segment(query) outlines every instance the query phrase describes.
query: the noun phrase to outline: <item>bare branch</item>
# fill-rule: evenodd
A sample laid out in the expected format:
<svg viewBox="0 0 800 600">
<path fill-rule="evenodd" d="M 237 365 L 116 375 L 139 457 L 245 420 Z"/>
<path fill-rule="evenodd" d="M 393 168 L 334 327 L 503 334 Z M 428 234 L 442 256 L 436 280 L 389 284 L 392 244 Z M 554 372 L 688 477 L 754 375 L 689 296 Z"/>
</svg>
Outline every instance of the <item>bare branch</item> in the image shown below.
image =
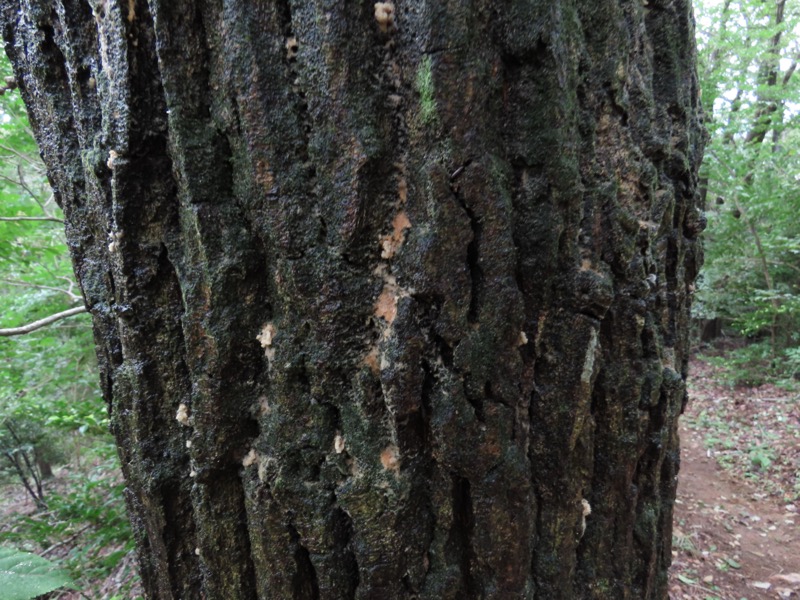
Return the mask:
<svg viewBox="0 0 800 600">
<path fill-rule="evenodd" d="M 69 283 L 69 288 L 67 289 L 51 286 L 30 283 L 17 280 L 2 278 L 0 281 L 9 285 L 20 287 L 24 287 L 47 290 L 54 291 L 67 295 L 73 303 L 81 300 L 81 297 L 73 292 L 74 283 L 66 277 L 63 278 Z"/>
<path fill-rule="evenodd" d="M 62 319 L 88 311 L 85 306 L 79 306 L 51 315 L 47 317 L 20 327 L 4 329 L 0 329 L 0 337 L 6 337 L 26 334 Z"/>
<path fill-rule="evenodd" d="M 7 176 L 0 174 L 0 179 L 6 181 L 15 186 L 20 187 L 26 191 L 33 200 L 47 216 L 53 216 L 51 212 L 46 209 L 45 205 L 27 184 L 24 178 L 20 164 L 18 166 L 18 181 Z"/>
<path fill-rule="evenodd" d="M 790 81 L 793 75 L 797 68 L 798 64 L 798 57 L 795 57 L 789 67 L 785 72 L 783 77 L 782 82 L 783 87 L 786 87 Z"/>
<path fill-rule="evenodd" d="M 0 217 L 0 221 L 5 222 L 11 222 L 34 221 L 49 221 L 53 222 L 64 223 L 64 220 L 56 217 L 50 216 L 42 216 L 38 217 Z"/>
<path fill-rule="evenodd" d="M 57 217 L 0 217 L 0 221 L 8 221 L 12 222 L 17 221 L 52 221 L 56 223 L 63 223 L 65 219 L 60 219 Z"/>
<path fill-rule="evenodd" d="M 72 542 L 81 534 L 89 528 L 93 527 L 93 523 L 90 523 L 80 528 L 71 535 L 65 539 L 60 540 L 39 554 L 42 556 L 45 556 L 49 553 L 56 549 Z"/>
<path fill-rule="evenodd" d="M 746 135 L 745 144 L 759 145 L 763 142 L 770 127 L 774 127 L 773 117 L 782 103 L 769 98 L 769 91 L 766 98 L 762 90 L 756 94 L 756 103 L 759 107 L 756 111 L 751 130 Z M 771 41 L 767 54 L 759 68 L 759 79 L 769 88 L 775 87 L 778 82 L 778 74 L 780 66 L 780 54 L 779 49 L 782 32 L 782 28 L 778 28 Z M 784 12 L 785 0 L 778 0 L 776 4 L 775 26 L 780 26 L 784 20 Z M 788 76 L 791 77 L 792 68 Z"/>
<path fill-rule="evenodd" d="M 41 169 L 41 160 L 37 157 L 35 158 L 12 147 L 8 146 L 4 144 L 0 144 L 0 149 L 1 149 L 14 155 L 36 168 Z"/>
<path fill-rule="evenodd" d="M 48 211 L 47 211 L 37 195 L 32 191 L 25 180 L 23 169 L 21 164 L 17 164 L 17 172 L 20 184 L 28 193 L 47 216 L 52 214 Z"/>
</svg>

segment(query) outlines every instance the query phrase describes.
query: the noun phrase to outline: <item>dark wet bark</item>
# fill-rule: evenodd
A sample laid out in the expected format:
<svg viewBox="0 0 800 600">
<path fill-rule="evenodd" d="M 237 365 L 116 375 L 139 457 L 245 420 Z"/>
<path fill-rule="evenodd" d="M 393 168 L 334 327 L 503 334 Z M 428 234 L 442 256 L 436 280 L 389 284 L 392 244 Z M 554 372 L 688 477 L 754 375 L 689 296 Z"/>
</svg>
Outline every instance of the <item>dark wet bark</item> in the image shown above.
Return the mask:
<svg viewBox="0 0 800 600">
<path fill-rule="evenodd" d="M 146 589 L 152 599 L 629 598 L 665 598 L 678 459 L 676 421 L 685 400 L 688 309 L 701 256 L 698 237 L 703 225 L 696 175 L 704 138 L 698 115 L 691 12 L 687 0 L 480 0 L 369 2 L 310 1 L 236 2 L 169 0 L 1 0 L 3 32 L 66 222 L 74 266 L 94 321 L 103 387 L 119 446 Z"/>
</svg>

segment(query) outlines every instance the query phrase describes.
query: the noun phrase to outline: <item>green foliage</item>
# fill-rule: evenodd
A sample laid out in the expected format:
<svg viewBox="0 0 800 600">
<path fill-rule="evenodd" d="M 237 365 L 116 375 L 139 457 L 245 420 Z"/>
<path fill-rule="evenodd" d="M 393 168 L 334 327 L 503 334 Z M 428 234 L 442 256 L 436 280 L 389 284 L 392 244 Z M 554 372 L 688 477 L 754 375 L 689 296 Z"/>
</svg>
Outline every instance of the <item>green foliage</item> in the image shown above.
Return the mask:
<svg viewBox="0 0 800 600">
<path fill-rule="evenodd" d="M 91 341 L 91 333 L 87 325 L 76 326 L 77 318 L 24 336 L 12 338 L 0 338 L 0 362 L 4 366 L 0 372 L 0 481 L 8 481 L 9 477 L 17 479 L 20 474 L 5 453 L 22 450 L 35 459 L 36 466 L 53 465 L 68 459 L 72 449 L 67 445 L 74 435 L 107 435 L 108 420 L 105 406 L 99 397 Z M 14 439 L 8 427 L 12 427 L 19 439 Z M 80 321 L 87 319 L 81 315 Z"/>
<path fill-rule="evenodd" d="M 721 375 L 725 383 L 733 387 L 740 386 L 755 387 L 763 384 L 769 379 L 775 378 L 776 372 L 771 366 L 773 362 L 769 341 L 760 341 L 751 343 L 740 348 L 731 349 L 722 355 L 705 357 L 709 363 L 724 369 Z"/>
<path fill-rule="evenodd" d="M 74 584 L 70 579 L 57 565 L 37 555 L 0 546 L 0 589 L 5 600 L 28 600 L 63 587 L 70 587 Z"/>
<path fill-rule="evenodd" d="M 0 101 L 0 328 L 16 327 L 66 309 L 82 301 L 73 278 L 65 243 L 61 213 L 50 190 L 20 96 L 16 90 L 4 88 Z M 66 458 L 61 437 L 72 431 L 96 434 L 107 431 L 107 417 L 97 389 L 89 316 L 81 315 L 21 337 L 0 339 L 0 451 L 34 453 L 39 460 L 52 463 Z M 0 65 L 1 80 L 11 76 L 10 65 L 3 55 Z M 0 478 L 14 467 L 0 459 Z M 12 425 L 19 439 L 15 439 L 6 425 Z"/>
<path fill-rule="evenodd" d="M 64 565 L 81 588 L 90 589 L 93 583 L 109 575 L 133 549 L 133 541 L 124 506 L 123 486 L 113 445 L 106 438 L 97 440 L 86 448 L 84 459 L 90 463 L 82 468 L 75 468 L 68 474 L 59 478 L 59 484 L 47 497 L 48 510 L 27 515 L 18 515 L 10 522 L 0 528 L 0 542 L 10 543 L 33 550 L 51 548 L 65 544 L 63 558 Z"/>
<path fill-rule="evenodd" d="M 797 3 L 753 0 L 704 1 L 696 2 L 701 87 L 706 119 L 711 136 L 702 172 L 707 188 L 706 264 L 698 287 L 696 315 L 702 318 L 721 318 L 749 340 L 765 340 L 773 373 L 786 378 L 792 367 L 787 351 L 798 347 L 800 326 L 800 204 L 800 105 L 800 76 L 795 72 L 800 54 L 800 7 Z M 763 363 L 761 347 L 752 353 L 753 366 Z"/>
<path fill-rule="evenodd" d="M 0 542 L 60 558 L 87 597 L 102 597 L 92 589 L 113 572 L 117 578 L 123 569 L 132 570 L 132 536 L 125 512 L 119 463 L 108 430 L 108 414 L 99 392 L 90 317 L 84 313 L 22 336 L 0 338 L 0 485 L 20 487 L 25 477 L 35 495 L 44 490 L 35 512 L 10 514 L 5 510 L 0 522 Z M 65 244 L 62 215 L 50 189 L 18 91 L 5 89 L 0 96 L 0 329 L 18 327 L 82 303 Z M 134 597 L 129 590 L 135 578 L 131 573 L 122 577 L 130 585 L 117 587 L 124 598 Z M 0 57 L 0 84 L 12 73 L 5 56 Z M 54 466 L 57 475 L 49 481 L 44 476 Z M 0 498 L 12 498 L 17 494 L 3 490 Z M 7 599 L 6 590 L 0 586 L 0 598 Z"/>
</svg>

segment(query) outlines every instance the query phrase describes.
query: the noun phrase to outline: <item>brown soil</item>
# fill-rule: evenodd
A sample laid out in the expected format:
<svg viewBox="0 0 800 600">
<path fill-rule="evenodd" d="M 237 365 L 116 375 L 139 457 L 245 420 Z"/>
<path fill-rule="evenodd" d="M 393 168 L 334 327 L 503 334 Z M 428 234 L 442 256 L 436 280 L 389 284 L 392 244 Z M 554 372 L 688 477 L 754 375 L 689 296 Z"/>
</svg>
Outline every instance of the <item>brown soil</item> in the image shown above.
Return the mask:
<svg viewBox="0 0 800 600">
<path fill-rule="evenodd" d="M 682 456 L 673 541 L 673 565 L 671 571 L 671 600 L 714 600 L 800 599 L 800 502 L 794 500 L 796 491 L 785 484 L 796 482 L 798 470 L 791 481 L 785 464 L 776 460 L 774 467 L 745 479 L 737 465 L 742 463 L 732 456 L 736 451 L 747 456 L 746 449 L 732 447 L 726 433 L 743 445 L 750 439 L 746 426 L 734 427 L 735 432 L 715 432 L 698 426 L 699 416 L 714 409 L 729 423 L 738 420 L 756 422 L 763 413 L 761 401 L 776 402 L 776 389 L 770 386 L 768 395 L 759 389 L 735 390 L 717 384 L 714 369 L 704 364 L 696 364 L 693 372 L 703 379 L 691 387 L 690 404 L 681 424 Z M 794 428 L 780 426 L 780 419 L 775 425 L 770 444 L 784 455 L 793 453 L 782 450 L 797 449 Z M 796 408 L 797 396 L 781 391 L 787 413 Z M 717 461 L 724 458 L 730 469 L 723 469 Z M 759 432 L 771 426 L 759 422 Z"/>
</svg>

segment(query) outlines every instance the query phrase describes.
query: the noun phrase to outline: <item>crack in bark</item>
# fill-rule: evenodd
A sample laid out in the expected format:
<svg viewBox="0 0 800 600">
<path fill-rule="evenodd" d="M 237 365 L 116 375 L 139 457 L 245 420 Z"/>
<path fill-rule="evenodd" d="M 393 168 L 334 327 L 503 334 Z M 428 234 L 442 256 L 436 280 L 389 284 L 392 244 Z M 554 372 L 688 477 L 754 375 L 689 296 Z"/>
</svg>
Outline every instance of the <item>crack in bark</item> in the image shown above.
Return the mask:
<svg viewBox="0 0 800 600">
<path fill-rule="evenodd" d="M 163 491 L 159 494 L 165 522 L 174 524 L 181 523 L 181 527 L 174 527 L 165 528 L 163 534 L 163 543 L 167 554 L 163 558 L 167 563 L 167 571 L 169 576 L 170 588 L 174 590 L 181 589 L 185 592 L 200 593 L 200 584 L 198 574 L 192 558 L 188 558 L 193 556 L 192 549 L 193 543 L 196 539 L 196 527 L 190 499 L 182 482 L 168 482 Z M 185 581 L 191 581 L 192 585 L 186 587 Z"/>
<path fill-rule="evenodd" d="M 308 184 L 309 191 L 313 196 L 314 183 L 316 176 L 316 168 L 310 160 L 309 148 L 312 130 L 312 123 L 305 91 L 302 86 L 302 76 L 299 70 L 296 57 L 291 58 L 287 56 L 285 62 L 291 88 L 295 97 L 295 108 L 299 125 L 302 131 L 303 143 L 300 153 L 300 158 L 308 169 Z M 287 38 L 293 38 L 292 17 L 288 1 L 285 5 L 288 12 L 284 25 Z M 284 5 L 281 1 L 278 5 Z"/>
<path fill-rule="evenodd" d="M 542 528 L 542 523 L 544 503 L 541 495 L 538 491 L 533 457 L 529 455 L 529 460 L 531 467 L 534 497 L 535 499 L 535 514 L 533 518 L 534 530 L 534 542 L 531 546 L 532 553 L 530 562 L 531 572 L 530 576 L 533 589 L 532 596 L 532 600 L 537 599 L 537 591 L 544 587 L 537 574 L 539 567 L 537 563 L 538 553 L 538 547 L 536 541 L 538 533 Z M 549 600 L 547 597 L 540 600 Z"/>
<path fill-rule="evenodd" d="M 470 483 L 468 479 L 451 473 L 453 521 L 448 540 L 448 548 L 454 560 L 459 566 L 463 588 L 463 597 L 470 599 L 480 598 L 478 587 L 472 573 L 472 564 L 476 558 L 475 549 L 473 545 L 473 537 L 475 525 Z"/>
<path fill-rule="evenodd" d="M 473 386 L 470 384 L 473 377 L 470 373 L 466 373 L 462 379 L 464 394 L 467 400 L 474 410 L 476 419 L 481 423 L 485 423 L 486 419 L 484 403 L 487 398 L 479 393 L 473 393 Z M 485 391 L 485 384 L 483 391 Z"/>
<path fill-rule="evenodd" d="M 455 54 L 468 49 L 464 46 L 444 46 L 442 47 L 436 47 L 422 50 L 421 53 L 423 56 L 439 54 L 445 52 Z"/>
<path fill-rule="evenodd" d="M 333 511 L 332 519 L 334 523 L 333 528 L 334 554 L 338 554 L 338 560 L 342 570 L 341 577 L 347 587 L 342 592 L 342 600 L 355 600 L 360 582 L 359 567 L 356 555 L 352 547 L 353 537 L 353 522 L 349 514 L 338 506 Z"/>
<path fill-rule="evenodd" d="M 479 319 L 484 281 L 483 269 L 480 265 L 480 247 L 483 229 L 481 219 L 468 205 L 456 182 L 458 178 L 470 164 L 472 160 L 468 160 L 450 175 L 450 188 L 451 192 L 468 217 L 473 235 L 467 247 L 467 267 L 470 273 L 471 287 L 471 293 L 467 319 L 470 324 L 476 324 Z"/>
<path fill-rule="evenodd" d="M 311 560 L 309 551 L 301 542 L 297 529 L 289 523 L 288 528 L 291 543 L 293 546 L 293 556 L 296 567 L 296 570 L 292 577 L 292 600 L 319 600 L 319 587 L 316 570 Z"/>
</svg>

